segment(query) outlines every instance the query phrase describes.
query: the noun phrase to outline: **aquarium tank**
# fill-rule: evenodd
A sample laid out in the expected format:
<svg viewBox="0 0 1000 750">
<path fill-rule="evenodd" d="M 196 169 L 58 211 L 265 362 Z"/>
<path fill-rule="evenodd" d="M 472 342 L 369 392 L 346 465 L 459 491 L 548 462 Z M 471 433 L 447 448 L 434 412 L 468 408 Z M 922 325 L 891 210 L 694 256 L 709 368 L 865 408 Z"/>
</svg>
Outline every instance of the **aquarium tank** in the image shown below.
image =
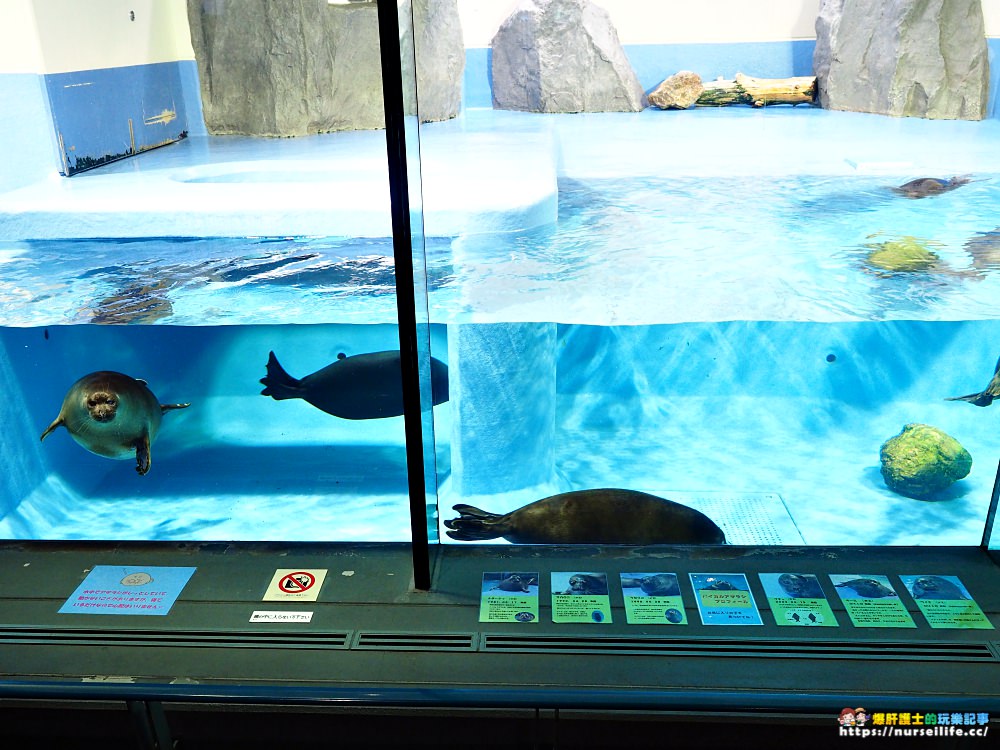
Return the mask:
<svg viewBox="0 0 1000 750">
<path fill-rule="evenodd" d="M 1000 456 L 994 399 L 1000 397 L 1000 163 L 995 95 L 996 3 L 956 2 L 938 14 L 908 2 L 875 26 L 835 2 L 777 3 L 768 29 L 748 25 L 739 43 L 705 37 L 712 11 L 620 0 L 404 0 L 398 3 L 403 118 L 386 117 L 377 3 L 345 1 L 295 5 L 201 2 L 69 4 L 22 1 L 5 7 L 0 193 L 0 361 L 3 473 L 0 483 L 0 538 L 15 540 L 414 542 L 436 546 L 481 544 L 714 545 L 980 545 Z M 888 52 L 860 69 L 859 38 Z"/>
</svg>

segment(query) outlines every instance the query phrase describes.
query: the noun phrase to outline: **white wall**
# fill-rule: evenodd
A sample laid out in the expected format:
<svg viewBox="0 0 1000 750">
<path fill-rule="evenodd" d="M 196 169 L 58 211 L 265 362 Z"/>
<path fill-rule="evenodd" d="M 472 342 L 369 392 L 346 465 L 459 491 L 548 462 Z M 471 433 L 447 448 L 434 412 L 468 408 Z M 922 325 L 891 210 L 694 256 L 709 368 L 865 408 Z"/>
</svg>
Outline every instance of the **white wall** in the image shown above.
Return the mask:
<svg viewBox="0 0 1000 750">
<path fill-rule="evenodd" d="M 43 62 L 33 10 L 33 0 L 3 0 L 0 4 L 0 11 L 3 17 L 0 21 L 0 73 L 15 74 L 19 73 L 36 74 L 43 72 Z"/>
<path fill-rule="evenodd" d="M 821 0 L 595 0 L 610 14 L 622 44 L 734 42 L 738 41 L 765 42 L 815 38 L 815 22 Z M 518 5 L 518 0 L 457 0 L 467 47 L 487 47 L 500 24 Z M 982 0 L 987 36 L 1000 36 L 1000 0 Z"/>
<path fill-rule="evenodd" d="M 117 67 L 193 59 L 188 26 L 185 0 L 0 0 L 0 73 L 31 73 L 42 74 Z M 130 12 L 135 12 L 135 21 L 131 20 Z"/>
</svg>

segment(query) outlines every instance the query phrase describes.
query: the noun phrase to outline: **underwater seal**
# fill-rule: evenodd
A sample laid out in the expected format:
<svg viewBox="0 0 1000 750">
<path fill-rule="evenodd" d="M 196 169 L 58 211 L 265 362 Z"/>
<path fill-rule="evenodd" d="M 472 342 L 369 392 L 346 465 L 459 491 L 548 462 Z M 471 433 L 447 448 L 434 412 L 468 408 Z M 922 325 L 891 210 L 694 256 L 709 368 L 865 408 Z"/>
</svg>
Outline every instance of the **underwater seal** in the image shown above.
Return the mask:
<svg viewBox="0 0 1000 750">
<path fill-rule="evenodd" d="M 911 199 L 918 199 L 950 191 L 973 181 L 969 176 L 954 176 L 947 180 L 939 178 L 920 178 L 912 180 L 892 189 L 895 192 Z"/>
<path fill-rule="evenodd" d="M 260 393 L 278 400 L 298 398 L 333 416 L 354 420 L 374 419 L 399 416 L 403 414 L 400 352 L 394 350 L 348 356 L 340 352 L 337 361 L 301 379 L 292 378 L 282 367 L 272 350 L 266 366 L 267 375 L 258 381 L 266 387 Z M 432 402 L 435 406 L 448 400 L 448 368 L 443 362 L 431 357 Z"/>
<path fill-rule="evenodd" d="M 449 538 L 464 541 L 480 541 L 501 537 L 515 544 L 616 544 L 642 545 L 665 544 L 725 544 L 725 533 L 710 519 L 698 511 L 675 502 L 633 490 L 604 488 L 568 492 L 546 497 L 503 515 L 491 513 L 465 504 L 453 506 L 461 517 L 444 521 Z"/>
<path fill-rule="evenodd" d="M 981 392 L 958 397 L 952 397 L 944 400 L 955 401 L 959 400 L 968 402 L 981 407 L 989 406 L 995 398 L 1000 397 L 1000 360 L 998 360 L 995 368 L 993 377 L 987 387 Z"/>
<path fill-rule="evenodd" d="M 835 584 L 836 588 L 845 587 L 852 589 L 860 596 L 864 598 L 876 598 L 897 597 L 898 595 L 891 589 L 876 580 L 869 578 L 858 578 Z"/>
<path fill-rule="evenodd" d="M 40 436 L 41 440 L 58 427 L 64 426 L 76 442 L 92 453 L 115 459 L 125 459 L 135 456 L 137 462 L 136 471 L 141 475 L 147 474 L 151 465 L 150 446 L 157 434 L 163 414 L 169 410 L 185 408 L 191 404 L 160 404 L 145 382 L 115 371 L 98 371 L 84 376 L 75 382 L 66 394 L 59 414 Z"/>
</svg>

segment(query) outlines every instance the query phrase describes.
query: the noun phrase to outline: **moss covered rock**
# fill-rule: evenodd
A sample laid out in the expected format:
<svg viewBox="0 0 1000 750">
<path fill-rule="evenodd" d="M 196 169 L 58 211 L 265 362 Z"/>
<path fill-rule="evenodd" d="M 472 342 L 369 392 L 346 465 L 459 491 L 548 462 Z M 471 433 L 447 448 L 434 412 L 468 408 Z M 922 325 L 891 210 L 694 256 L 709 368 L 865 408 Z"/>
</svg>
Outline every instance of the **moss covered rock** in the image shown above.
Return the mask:
<svg viewBox="0 0 1000 750">
<path fill-rule="evenodd" d="M 940 260 L 937 254 L 932 251 L 927 242 L 911 236 L 905 236 L 901 238 L 867 246 L 870 250 L 867 259 L 868 264 L 880 269 L 896 272 L 911 272 L 932 270 L 937 266 Z"/>
<path fill-rule="evenodd" d="M 972 463 L 971 456 L 958 441 L 937 428 L 926 424 L 912 423 L 904 426 L 901 433 L 887 440 L 881 447 L 880 454 L 882 475 L 887 486 L 899 494 L 918 499 L 931 499 L 940 492 L 969 473 Z"/>
</svg>

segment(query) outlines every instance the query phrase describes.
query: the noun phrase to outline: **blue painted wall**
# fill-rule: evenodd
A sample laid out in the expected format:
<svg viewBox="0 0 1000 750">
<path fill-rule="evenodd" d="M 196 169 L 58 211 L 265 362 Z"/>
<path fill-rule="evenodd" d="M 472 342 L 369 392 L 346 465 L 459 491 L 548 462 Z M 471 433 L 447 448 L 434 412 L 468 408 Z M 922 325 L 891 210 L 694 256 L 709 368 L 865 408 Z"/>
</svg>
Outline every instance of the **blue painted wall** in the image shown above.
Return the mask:
<svg viewBox="0 0 1000 750">
<path fill-rule="evenodd" d="M 63 163 L 61 172 L 69 175 L 175 141 L 186 136 L 188 131 L 185 93 L 178 64 L 173 62 L 45 75 L 45 81 Z"/>
</svg>

